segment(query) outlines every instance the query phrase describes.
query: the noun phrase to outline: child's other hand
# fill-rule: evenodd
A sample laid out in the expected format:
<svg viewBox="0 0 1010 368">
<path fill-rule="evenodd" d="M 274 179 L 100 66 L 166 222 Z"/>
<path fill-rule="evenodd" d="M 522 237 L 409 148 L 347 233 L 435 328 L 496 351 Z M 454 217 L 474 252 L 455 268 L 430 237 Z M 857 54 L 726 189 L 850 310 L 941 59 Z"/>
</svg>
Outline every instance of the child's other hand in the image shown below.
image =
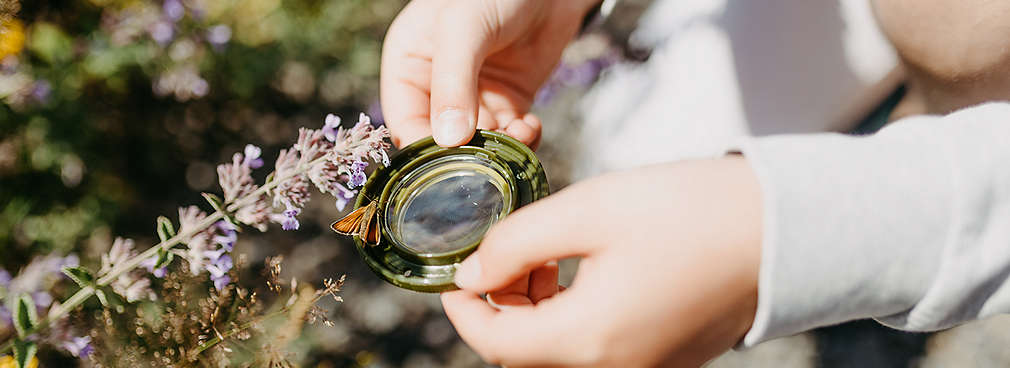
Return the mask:
<svg viewBox="0 0 1010 368">
<path fill-rule="evenodd" d="M 540 136 L 540 120 L 527 112 L 535 93 L 556 65 L 563 49 L 576 33 L 583 17 L 598 0 L 556 1 L 521 0 L 427 0 L 410 2 L 390 26 L 383 45 L 380 82 L 382 108 L 395 145 L 402 146 L 432 134 L 441 146 L 457 146 L 469 141 L 477 128 L 502 131 L 535 148 Z"/>
<path fill-rule="evenodd" d="M 749 330 L 756 308 L 761 229 L 761 205 L 758 184 L 746 160 L 734 158 L 663 165 L 604 176 L 578 184 L 511 214 L 489 232 L 478 251 L 465 260 L 457 273 L 457 282 L 463 289 L 442 295 L 444 309 L 462 338 L 488 362 L 510 366 L 549 365 L 602 366 L 645 366 L 666 362 L 695 367 L 732 346 Z M 552 261 L 571 256 L 583 256 L 573 286 L 555 295 L 557 269 L 542 266 Z M 479 297 L 484 291 L 501 308 L 494 308 Z"/>
</svg>

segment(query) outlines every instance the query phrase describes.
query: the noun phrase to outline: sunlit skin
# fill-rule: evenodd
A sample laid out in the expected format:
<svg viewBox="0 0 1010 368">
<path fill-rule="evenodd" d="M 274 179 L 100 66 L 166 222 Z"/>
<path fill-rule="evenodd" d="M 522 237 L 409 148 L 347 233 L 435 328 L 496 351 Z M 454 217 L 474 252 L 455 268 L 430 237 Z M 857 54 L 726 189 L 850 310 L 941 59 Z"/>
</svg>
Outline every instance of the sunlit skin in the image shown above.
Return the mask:
<svg viewBox="0 0 1010 368">
<path fill-rule="evenodd" d="M 510 366 L 698 366 L 737 343 L 752 325 L 756 306 L 762 217 L 760 188 L 745 158 L 733 156 L 721 159 L 654 166 L 588 179 L 517 211 L 492 228 L 479 249 L 460 266 L 456 280 L 463 290 L 442 294 L 444 309 L 462 338 L 488 362 Z M 465 143 L 476 127 L 503 131 L 534 147 L 540 142 L 540 120 L 527 112 L 534 93 L 556 64 L 564 46 L 570 41 L 585 13 L 597 1 L 469 0 L 419 0 L 411 2 L 390 26 L 382 56 L 381 95 L 385 115 L 396 145 L 401 146 L 431 134 L 443 147 Z M 873 4 L 882 28 L 894 44 L 908 70 L 908 94 L 896 114 L 941 113 L 989 99 L 1010 98 L 1009 56 L 1010 5 L 998 1 L 911 0 L 876 0 Z M 584 257 L 573 284 L 566 290 L 558 286 L 556 260 L 572 256 Z M 447 111 L 462 112 L 461 128 L 437 118 Z"/>
<path fill-rule="evenodd" d="M 462 264 L 471 274 L 458 278 L 465 290 L 442 294 L 443 307 L 462 338 L 487 361 L 512 367 L 545 365 L 622 367 L 651 366 L 662 362 L 678 366 L 696 366 L 734 345 L 750 327 L 756 307 L 761 215 L 760 196 L 756 180 L 745 160 L 738 158 L 668 164 L 607 175 L 581 182 L 511 214 L 489 232 L 478 251 Z M 566 290 L 552 296 L 557 290 L 557 267 L 541 268 L 546 262 L 572 256 L 583 256 L 574 283 Z M 501 307 L 499 311 L 480 298 L 482 292 L 490 292 L 488 300 Z"/>
<path fill-rule="evenodd" d="M 873 6 L 879 25 L 896 49 L 908 74 L 907 95 L 893 118 L 923 113 L 942 114 L 986 101 L 1010 99 L 1010 2 L 982 0 L 874 0 Z"/>
<path fill-rule="evenodd" d="M 469 140 L 476 128 L 505 132 L 532 147 L 536 147 L 540 137 L 540 120 L 528 112 L 535 93 L 557 64 L 563 49 L 578 31 L 582 17 L 594 3 L 586 0 L 564 1 L 483 1 L 424 0 L 410 2 L 392 23 L 383 45 L 380 90 L 384 116 L 391 131 L 394 144 L 401 146 L 434 134 L 435 142 L 443 146 L 457 146 Z M 439 116 L 457 117 L 446 122 L 440 121 Z"/>
<path fill-rule="evenodd" d="M 512 214 L 490 231 L 479 250 L 461 266 L 473 270 L 472 263 L 480 259 L 480 270 L 462 290 L 443 294 L 444 309 L 463 339 L 487 361 L 508 366 L 559 365 L 635 366 L 669 362 L 695 366 L 735 344 L 750 326 L 756 304 L 760 214 L 757 184 L 742 157 L 724 160 L 660 166 L 603 177 L 577 184 Z M 474 133 L 473 124 L 459 138 L 445 137 L 436 117 L 447 109 L 461 109 L 480 128 L 502 131 L 533 147 L 540 141 L 540 120 L 527 112 L 535 92 L 556 65 L 564 47 L 575 34 L 585 13 L 596 2 L 450 1 L 431 0 L 411 2 L 391 25 L 384 47 L 381 84 L 384 113 L 395 143 L 401 146 L 432 134 L 442 146 L 460 145 Z M 578 255 L 584 257 L 574 284 L 559 295 L 556 259 Z M 734 231 L 726 231 L 722 223 L 734 223 Z M 493 306 L 479 297 L 486 291 Z M 633 193 L 653 193 L 648 198 Z"/>
</svg>

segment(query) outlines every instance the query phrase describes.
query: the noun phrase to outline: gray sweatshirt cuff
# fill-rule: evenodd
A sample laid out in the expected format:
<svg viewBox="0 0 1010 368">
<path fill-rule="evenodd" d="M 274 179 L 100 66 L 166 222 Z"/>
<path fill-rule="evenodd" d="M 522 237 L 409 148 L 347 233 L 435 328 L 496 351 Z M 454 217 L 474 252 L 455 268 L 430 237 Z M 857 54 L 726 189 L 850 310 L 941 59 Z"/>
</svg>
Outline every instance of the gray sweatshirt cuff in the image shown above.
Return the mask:
<svg viewBox="0 0 1010 368">
<path fill-rule="evenodd" d="M 872 136 L 829 134 L 778 136 L 751 139 L 738 146 L 756 172 L 763 194 L 764 217 L 758 306 L 754 322 L 741 344 L 747 346 L 819 327 L 862 318 L 873 318 L 895 328 L 920 331 L 939 329 L 992 314 L 1010 312 L 1010 214 L 1010 104 L 986 104 L 941 117 L 923 116 L 902 120 Z"/>
</svg>

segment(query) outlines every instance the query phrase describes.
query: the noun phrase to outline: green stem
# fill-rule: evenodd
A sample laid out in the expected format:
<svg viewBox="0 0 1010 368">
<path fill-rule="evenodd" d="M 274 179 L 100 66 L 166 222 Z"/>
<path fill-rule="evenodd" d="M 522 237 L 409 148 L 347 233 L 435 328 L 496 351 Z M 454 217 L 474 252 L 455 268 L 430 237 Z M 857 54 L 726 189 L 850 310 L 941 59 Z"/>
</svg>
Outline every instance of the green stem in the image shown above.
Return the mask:
<svg viewBox="0 0 1010 368">
<path fill-rule="evenodd" d="M 265 184 L 254 191 L 240 198 L 238 198 L 231 204 L 226 207 L 229 212 L 234 212 L 242 207 L 258 200 L 259 196 L 274 188 L 278 184 L 294 177 L 305 173 L 307 169 L 327 159 L 325 157 L 321 157 L 306 164 L 301 165 L 289 174 L 281 177 L 275 178 L 270 182 Z"/>
<path fill-rule="evenodd" d="M 35 333 L 58 320 L 76 308 L 95 294 L 95 288 L 108 285 L 121 275 L 134 269 L 145 260 L 156 256 L 159 252 L 170 248 L 212 225 L 225 217 L 221 211 L 215 211 L 189 230 L 174 236 L 117 265 L 100 277 L 94 286 L 87 286 L 81 289 L 56 308 L 50 311 L 45 319 L 40 324 L 29 329 L 26 334 Z M 227 211 L 234 212 L 243 206 L 256 201 L 262 195 L 286 180 L 303 174 L 314 165 L 325 160 L 325 156 L 309 162 L 301 164 L 288 175 L 276 178 L 260 187 L 256 190 L 241 197 L 226 206 Z M 9 353 L 13 347 L 14 339 L 12 338 L 0 346 L 0 354 Z M 210 346 L 199 349 L 201 352 Z"/>
<path fill-rule="evenodd" d="M 196 353 L 198 355 L 217 344 L 221 342 L 225 339 L 232 336 L 237 333 L 247 329 L 251 327 L 255 324 L 283 314 L 289 311 L 290 307 L 286 306 L 278 310 L 269 314 L 261 316 L 251 321 L 245 323 L 219 336 L 215 336 L 211 339 L 205 342 L 198 347 Z"/>
<path fill-rule="evenodd" d="M 157 256 L 159 252 L 168 249 L 177 244 L 182 242 L 183 239 L 188 239 L 199 232 L 204 230 L 218 221 L 224 218 L 224 214 L 220 211 L 216 211 L 209 215 L 191 229 L 183 233 L 179 233 L 172 237 L 123 262 L 118 264 L 99 278 L 96 283 L 99 287 L 108 285 L 121 275 L 134 269 L 141 263 L 146 260 Z M 72 305 L 67 308 L 72 308 L 77 305 Z"/>
</svg>

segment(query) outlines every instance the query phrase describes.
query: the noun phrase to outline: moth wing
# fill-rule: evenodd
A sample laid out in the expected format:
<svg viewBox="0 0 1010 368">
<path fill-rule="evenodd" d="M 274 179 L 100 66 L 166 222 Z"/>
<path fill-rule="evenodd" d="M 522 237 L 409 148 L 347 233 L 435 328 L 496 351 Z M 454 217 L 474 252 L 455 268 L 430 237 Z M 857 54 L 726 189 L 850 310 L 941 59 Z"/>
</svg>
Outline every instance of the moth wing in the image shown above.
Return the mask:
<svg viewBox="0 0 1010 368">
<path fill-rule="evenodd" d="M 331 229 L 335 232 L 345 235 L 357 235 L 361 225 L 363 215 L 365 215 L 371 205 L 356 209 L 349 214 L 331 224 Z"/>
<path fill-rule="evenodd" d="M 357 235 L 366 243 L 375 245 L 379 242 L 377 215 L 376 217 L 377 209 L 377 203 L 373 201 L 366 208 L 366 210 L 362 217 L 358 233 Z"/>
<path fill-rule="evenodd" d="M 381 238 L 381 232 L 378 223 L 378 216 L 373 216 L 367 231 L 364 239 L 366 243 L 371 244 L 375 246 L 379 245 Z"/>
</svg>

